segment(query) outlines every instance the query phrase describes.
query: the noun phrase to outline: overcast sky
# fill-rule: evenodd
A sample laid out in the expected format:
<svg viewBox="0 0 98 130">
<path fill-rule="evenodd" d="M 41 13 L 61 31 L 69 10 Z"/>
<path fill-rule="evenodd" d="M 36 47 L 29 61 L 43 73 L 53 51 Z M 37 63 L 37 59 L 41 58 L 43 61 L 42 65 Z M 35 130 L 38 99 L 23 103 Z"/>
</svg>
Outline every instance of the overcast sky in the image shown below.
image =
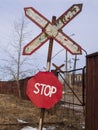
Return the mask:
<svg viewBox="0 0 98 130">
<path fill-rule="evenodd" d="M 14 0 L 0 0 L 0 44 L 1 48 L 3 47 L 2 46 L 6 48 L 10 38 L 11 40 L 11 35 L 10 35 L 13 29 L 13 23 L 21 18 L 24 14 L 24 7 L 32 7 L 34 8 L 44 16 L 51 21 L 52 17 L 52 16 L 56 16 L 57 18 L 61 15 L 67 10 L 74 4 L 77 4 L 82 3 L 83 5 L 81 13 L 80 13 L 71 21 L 64 27 L 63 28 L 63 32 L 69 36 L 85 50 L 86 50 L 88 54 L 98 51 L 98 7 L 98 0 L 91 1 L 89 0 Z M 63 64 L 64 60 L 65 51 L 63 52 L 62 50 L 61 54 L 57 54 L 59 55 L 55 57 L 53 61 L 54 62 L 59 66 L 59 65 Z M 42 61 L 43 59 L 45 53 L 47 56 L 47 47 L 45 43 L 44 47 L 42 47 L 38 50 L 37 51 L 37 57 L 41 58 L 40 54 L 42 53 Z M 32 39 L 39 34 L 40 31 L 41 33 L 41 29 L 31 21 L 28 22 L 31 22 L 35 30 L 32 35 L 33 35 Z M 54 46 L 53 55 L 54 55 L 58 52 L 63 49 L 58 43 L 54 42 Z M 81 60 L 85 57 L 85 53 L 83 52 L 82 56 L 79 56 L 80 62 L 83 63 L 85 62 Z M 2 58 L 4 56 L 4 52 L 0 48 L 0 58 L 2 54 Z M 46 65 L 42 62 L 43 66 L 45 66 Z M 46 52 L 43 51 L 43 49 L 46 50 Z M 73 36 L 71 35 L 74 34 Z M 25 45 L 27 44 L 26 42 Z M 63 54 L 63 58 L 62 56 Z"/>
</svg>

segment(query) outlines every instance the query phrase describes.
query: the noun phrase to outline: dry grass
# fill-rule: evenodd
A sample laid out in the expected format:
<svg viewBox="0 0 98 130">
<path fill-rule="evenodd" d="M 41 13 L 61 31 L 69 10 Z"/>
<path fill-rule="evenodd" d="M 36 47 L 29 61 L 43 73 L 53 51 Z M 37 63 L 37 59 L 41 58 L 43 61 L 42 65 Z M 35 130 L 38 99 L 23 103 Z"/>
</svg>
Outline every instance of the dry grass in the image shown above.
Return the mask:
<svg viewBox="0 0 98 130">
<path fill-rule="evenodd" d="M 32 115 L 32 118 L 35 118 L 35 120 L 38 115 L 38 109 L 34 107 L 32 103 L 31 102 L 26 100 L 22 100 L 17 97 L 15 97 L 12 95 L 6 95 L 0 94 L 0 123 L 5 123 L 3 122 L 8 123 L 13 123 L 17 122 L 17 118 L 20 118 L 25 120 L 26 118 L 28 119 L 27 122 L 28 121 L 32 121 L 27 118 L 28 117 L 26 116 L 31 117 Z"/>
<path fill-rule="evenodd" d="M 19 98 L 12 95 L 8 95 L 0 94 L 0 130 L 20 130 L 20 128 L 23 128 L 23 125 L 19 125 L 17 119 L 21 119 L 25 121 L 30 123 L 31 126 L 38 127 L 38 125 L 40 114 L 40 109 L 35 107 L 31 102 L 31 101 L 19 99 Z M 69 110 L 68 108 L 61 107 L 58 103 L 55 107 L 48 111 L 46 111 L 44 121 L 45 126 L 49 125 L 53 125 L 58 126 L 59 124 L 59 127 L 55 129 L 58 130 L 65 130 L 65 128 L 66 126 L 66 130 L 82 130 L 80 129 L 79 128 L 79 123 L 83 121 L 83 118 L 80 119 L 81 115 L 81 113 L 77 112 L 73 112 L 73 110 Z M 67 129 L 68 126 L 69 129 Z M 61 129 L 60 127 L 61 125 Z M 74 128 L 76 129 L 73 129 Z"/>
</svg>

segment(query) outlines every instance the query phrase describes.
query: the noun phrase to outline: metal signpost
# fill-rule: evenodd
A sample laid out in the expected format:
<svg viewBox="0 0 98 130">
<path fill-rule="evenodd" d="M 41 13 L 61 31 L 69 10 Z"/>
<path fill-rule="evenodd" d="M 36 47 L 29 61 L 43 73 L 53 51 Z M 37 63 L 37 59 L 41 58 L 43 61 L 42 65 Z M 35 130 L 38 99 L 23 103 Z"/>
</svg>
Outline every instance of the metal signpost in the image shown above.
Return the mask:
<svg viewBox="0 0 98 130">
<path fill-rule="evenodd" d="M 50 40 L 49 45 L 47 61 L 47 64 L 46 71 L 50 71 L 51 59 L 53 43 L 53 39 L 54 40 L 56 41 L 68 51 L 72 54 L 81 54 L 82 52 L 82 48 L 74 41 L 64 33 L 62 32 L 62 28 L 68 23 L 77 15 L 81 12 L 82 8 L 82 4 L 74 4 L 56 20 L 56 18 L 54 15 L 52 18 L 52 22 L 51 22 L 47 19 L 41 14 L 33 8 L 31 7 L 24 8 L 25 14 L 26 16 L 38 26 L 42 29 L 42 32 L 30 42 L 24 47 L 23 51 L 23 55 L 30 55 L 36 51 L 38 49 L 46 42 L 49 40 Z M 41 114 L 39 124 L 39 130 L 42 130 L 44 116 L 45 108 L 41 108 Z"/>
</svg>

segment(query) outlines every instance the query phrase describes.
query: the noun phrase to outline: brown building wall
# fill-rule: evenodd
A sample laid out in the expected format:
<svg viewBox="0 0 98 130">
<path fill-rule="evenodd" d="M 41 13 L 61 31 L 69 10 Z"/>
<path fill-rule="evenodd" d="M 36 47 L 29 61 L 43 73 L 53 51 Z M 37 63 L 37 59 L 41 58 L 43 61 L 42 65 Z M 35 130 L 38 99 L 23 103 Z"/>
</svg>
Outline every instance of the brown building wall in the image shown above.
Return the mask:
<svg viewBox="0 0 98 130">
<path fill-rule="evenodd" d="M 86 59 L 87 77 L 86 92 L 86 130 L 98 130 L 98 52 L 87 56 Z"/>
</svg>

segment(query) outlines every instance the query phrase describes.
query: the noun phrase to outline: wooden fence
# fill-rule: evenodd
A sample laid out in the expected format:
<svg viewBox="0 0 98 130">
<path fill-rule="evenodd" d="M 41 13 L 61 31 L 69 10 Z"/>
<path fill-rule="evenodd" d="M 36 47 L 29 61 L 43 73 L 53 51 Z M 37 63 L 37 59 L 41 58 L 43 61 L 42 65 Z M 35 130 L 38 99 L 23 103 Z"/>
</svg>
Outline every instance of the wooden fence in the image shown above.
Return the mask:
<svg viewBox="0 0 98 130">
<path fill-rule="evenodd" d="M 0 81 L 0 94 L 11 94 L 16 96 L 20 95 L 18 93 L 18 90 L 16 81 Z M 26 88 L 28 80 L 32 77 L 28 77 L 28 78 L 23 79 L 19 81 L 20 83 L 20 85 L 21 95 L 23 99 L 28 99 L 28 97 L 26 95 Z"/>
</svg>

